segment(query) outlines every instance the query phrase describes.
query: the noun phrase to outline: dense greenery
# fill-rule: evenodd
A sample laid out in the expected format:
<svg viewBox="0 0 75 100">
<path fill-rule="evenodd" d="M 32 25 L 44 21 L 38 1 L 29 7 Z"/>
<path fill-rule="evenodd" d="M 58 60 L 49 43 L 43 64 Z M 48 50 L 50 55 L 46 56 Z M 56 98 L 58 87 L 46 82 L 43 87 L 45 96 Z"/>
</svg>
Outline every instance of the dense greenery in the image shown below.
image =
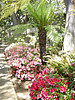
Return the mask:
<svg viewBox="0 0 75 100">
<path fill-rule="evenodd" d="M 56 2 L 56 0 L 30 0 L 15 0 L 17 1 L 11 0 L 1 0 L 0 3 L 1 11 L 0 15 L 1 15 L 0 21 L 1 19 L 0 27 L 1 37 L 1 41 L 6 40 L 10 45 L 4 50 L 5 58 L 10 67 L 10 71 L 13 76 L 22 81 L 31 80 L 32 82 L 31 86 L 29 88 L 30 95 L 33 100 L 59 100 L 74 100 L 75 96 L 75 70 L 75 52 L 68 52 L 67 54 L 63 52 L 61 52 L 61 50 L 63 46 L 63 37 L 62 33 L 66 32 L 66 30 L 64 28 L 65 21 L 64 20 L 61 8 L 63 7 L 63 5 L 60 1 Z M 5 34 L 8 37 L 4 38 Z M 59 9 L 60 5 L 62 7 Z M 39 42 L 39 46 L 38 44 Z M 47 48 L 46 46 L 47 44 Z"/>
</svg>

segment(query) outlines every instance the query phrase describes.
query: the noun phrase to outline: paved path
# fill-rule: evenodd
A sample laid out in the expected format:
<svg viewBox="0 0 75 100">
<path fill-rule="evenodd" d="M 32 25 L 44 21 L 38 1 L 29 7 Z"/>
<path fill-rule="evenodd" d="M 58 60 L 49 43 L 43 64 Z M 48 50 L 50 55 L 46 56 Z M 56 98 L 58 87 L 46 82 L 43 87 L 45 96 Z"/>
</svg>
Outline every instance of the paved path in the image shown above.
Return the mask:
<svg viewBox="0 0 75 100">
<path fill-rule="evenodd" d="M 3 50 L 0 46 L 0 100 L 17 100 L 17 97 L 15 91 L 13 87 L 13 85 L 11 81 L 9 71 L 8 72 L 9 67 L 6 62 L 4 56 L 3 51 L 4 47 Z"/>
</svg>

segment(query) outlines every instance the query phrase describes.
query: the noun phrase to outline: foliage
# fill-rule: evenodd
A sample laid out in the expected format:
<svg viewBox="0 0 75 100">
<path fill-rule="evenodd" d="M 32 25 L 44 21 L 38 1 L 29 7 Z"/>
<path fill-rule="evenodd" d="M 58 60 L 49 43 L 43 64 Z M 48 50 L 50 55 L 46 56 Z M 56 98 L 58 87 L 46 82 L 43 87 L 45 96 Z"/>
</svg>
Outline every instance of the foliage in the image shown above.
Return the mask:
<svg viewBox="0 0 75 100">
<path fill-rule="evenodd" d="M 27 30 L 28 28 L 31 29 L 31 27 L 32 29 L 31 24 L 25 24 L 27 25 L 23 24 L 19 24 L 21 25 L 16 25 L 9 28 L 8 31 L 10 30 L 15 31 L 12 33 L 16 34 L 19 33 L 20 34 Z"/>
<path fill-rule="evenodd" d="M 25 24 L 15 25 L 15 26 L 13 26 L 7 29 L 8 32 L 11 31 L 12 34 L 8 38 L 5 39 L 7 40 L 8 44 L 11 44 L 13 42 L 13 43 L 16 43 L 16 42 L 29 42 L 29 38 L 26 38 L 27 35 L 26 35 L 26 31 L 29 27 L 30 29 L 32 28 L 30 24 L 27 24 L 25 25 Z M 11 41 L 12 40 L 12 41 Z M 11 42 L 10 41 L 11 41 Z"/>
<path fill-rule="evenodd" d="M 69 77 L 68 82 L 69 80 L 71 84 L 69 86 L 70 89 L 74 88 L 75 90 L 75 63 L 71 63 L 71 64 L 68 69 L 67 72 L 68 70 Z"/>
<path fill-rule="evenodd" d="M 74 69 L 75 63 L 75 56 L 74 58 L 75 52 L 68 52 L 70 53 L 65 54 L 67 53 L 61 54 L 58 53 L 58 55 L 55 55 L 47 56 L 48 63 L 47 64 L 48 67 L 52 68 L 53 71 L 54 69 L 54 73 L 58 73 L 59 75 L 64 77 L 65 79 L 71 83 L 69 86 L 70 89 L 74 88 L 74 83 L 75 71 L 75 67 Z"/>
<path fill-rule="evenodd" d="M 6 48 L 5 50 L 5 54 L 6 60 L 9 60 L 7 61 L 10 66 L 10 68 L 11 74 L 20 79 L 23 80 L 27 79 L 30 80 L 34 79 L 34 77 L 37 73 L 42 72 L 40 71 L 44 68 L 41 64 L 41 61 L 39 57 L 40 55 L 38 51 L 38 48 L 34 48 L 34 46 L 31 46 L 31 47 L 25 44 L 22 45 L 22 43 L 16 43 L 18 44 L 13 44 Z"/>
<path fill-rule="evenodd" d="M 49 23 L 50 25 L 53 19 L 54 13 L 53 5 L 55 4 L 47 4 L 47 2 L 46 1 L 42 2 L 44 3 L 42 4 L 38 7 L 38 6 L 40 2 L 38 0 L 37 2 L 36 0 L 35 5 L 30 3 L 28 3 L 26 7 L 28 12 L 28 15 L 31 15 L 28 17 L 32 18 L 34 26 L 37 25 L 38 29 L 41 30 L 45 28 L 45 26 L 49 25 Z"/>
<path fill-rule="evenodd" d="M 15 11 L 15 14 L 18 10 L 19 9 L 21 8 L 22 10 L 23 6 L 24 6 L 31 0 L 15 0 L 17 1 L 11 0 L 2 0 L 1 3 L 1 14 L 0 12 L 1 16 L 0 20 L 9 16 L 10 15 L 11 16 Z"/>
<path fill-rule="evenodd" d="M 47 27 L 46 28 L 48 32 L 47 33 L 47 39 L 52 40 L 53 46 L 59 47 L 62 48 L 63 42 L 63 33 L 66 31 L 65 28 L 61 27 L 63 26 L 54 25 L 50 25 Z"/>
<path fill-rule="evenodd" d="M 46 55 L 58 54 L 59 50 L 61 50 L 59 47 L 55 46 L 47 46 L 46 51 L 47 51 Z"/>
<path fill-rule="evenodd" d="M 29 24 L 20 24 L 20 25 L 16 25 L 9 28 L 7 29 L 8 31 L 12 31 L 13 33 L 11 36 L 9 36 L 9 38 L 7 40 L 9 42 L 10 40 L 13 39 L 13 42 L 25 42 L 31 44 L 32 45 L 33 44 L 33 46 L 37 40 L 37 37 L 38 37 L 38 30 L 34 27 L 33 29 L 32 26 L 30 23 Z M 35 32 L 35 33 L 34 33 Z M 33 35 L 34 34 L 34 35 Z"/>
<path fill-rule="evenodd" d="M 30 95 L 33 100 L 38 100 L 36 99 L 40 100 L 38 99 L 45 100 L 54 100 L 52 99 L 57 100 L 74 100 L 75 94 L 73 92 L 69 91 L 68 84 L 70 84 L 65 82 L 67 81 L 64 80 L 58 75 L 51 74 L 51 70 L 46 68 L 42 71 L 42 74 L 38 74 L 35 76 L 35 80 L 33 81 L 31 86 L 29 86 Z"/>
</svg>

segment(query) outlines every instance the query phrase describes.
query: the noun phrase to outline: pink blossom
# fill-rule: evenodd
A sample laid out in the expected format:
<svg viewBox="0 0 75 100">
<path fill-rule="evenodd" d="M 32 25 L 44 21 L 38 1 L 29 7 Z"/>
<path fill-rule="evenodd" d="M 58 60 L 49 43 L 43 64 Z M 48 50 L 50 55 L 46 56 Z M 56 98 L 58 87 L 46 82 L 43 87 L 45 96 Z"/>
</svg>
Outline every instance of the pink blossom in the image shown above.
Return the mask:
<svg viewBox="0 0 75 100">
<path fill-rule="evenodd" d="M 55 98 L 55 100 L 60 100 L 57 98 Z"/>
<path fill-rule="evenodd" d="M 54 99 L 54 97 L 51 93 L 50 98 Z"/>
<path fill-rule="evenodd" d="M 66 92 L 66 88 L 62 86 L 59 86 L 60 91 L 61 93 Z"/>
<path fill-rule="evenodd" d="M 48 91 L 43 92 L 42 90 L 41 93 L 43 96 L 43 97 L 48 98 L 49 98 L 47 95 Z"/>
<path fill-rule="evenodd" d="M 56 91 L 56 90 L 57 89 L 53 88 L 49 90 L 51 91 L 49 92 L 53 92 Z"/>
<path fill-rule="evenodd" d="M 73 63 L 71 63 L 71 66 L 73 66 Z"/>
<path fill-rule="evenodd" d="M 74 93 L 73 93 L 70 94 L 73 96 L 75 95 Z"/>
</svg>

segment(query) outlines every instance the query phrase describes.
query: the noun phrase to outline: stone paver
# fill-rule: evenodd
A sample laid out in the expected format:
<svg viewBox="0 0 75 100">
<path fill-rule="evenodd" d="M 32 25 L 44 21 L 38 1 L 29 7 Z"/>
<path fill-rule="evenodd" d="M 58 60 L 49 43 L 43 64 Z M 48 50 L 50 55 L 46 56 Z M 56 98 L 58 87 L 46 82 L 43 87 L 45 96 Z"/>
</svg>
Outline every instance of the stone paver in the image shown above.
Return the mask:
<svg viewBox="0 0 75 100">
<path fill-rule="evenodd" d="M 9 67 L 6 62 L 4 56 L 4 55 L 1 51 L 0 56 L 0 100 L 17 100 L 17 97 L 12 83 L 10 77 L 9 70 L 8 72 Z"/>
</svg>

